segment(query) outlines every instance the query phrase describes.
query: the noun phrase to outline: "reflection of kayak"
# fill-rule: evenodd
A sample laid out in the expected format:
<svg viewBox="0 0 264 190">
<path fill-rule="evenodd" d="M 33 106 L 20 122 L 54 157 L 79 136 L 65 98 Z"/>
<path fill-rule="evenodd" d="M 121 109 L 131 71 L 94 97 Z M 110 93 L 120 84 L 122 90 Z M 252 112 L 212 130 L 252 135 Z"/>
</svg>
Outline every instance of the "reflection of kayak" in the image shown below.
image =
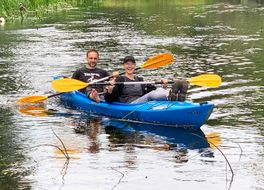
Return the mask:
<svg viewBox="0 0 264 190">
<path fill-rule="evenodd" d="M 85 111 L 112 118 L 131 120 L 152 123 L 156 123 L 168 125 L 190 127 L 196 128 L 200 128 L 206 121 L 210 115 L 213 108 L 213 104 L 209 103 L 203 103 L 203 104 L 187 102 L 167 101 L 152 101 L 144 103 L 136 104 L 115 103 L 109 104 L 104 101 L 97 103 L 93 101 L 86 97 L 86 95 L 78 91 L 73 91 L 75 92 L 63 93 L 61 97 L 62 102 L 69 106 Z"/>
<path fill-rule="evenodd" d="M 108 130 L 110 134 L 123 132 L 123 135 L 119 135 L 121 138 L 125 134 L 129 134 L 124 138 L 131 143 L 134 140 L 130 138 L 135 138 L 135 143 L 141 143 L 142 135 L 146 137 L 153 136 L 155 137 L 151 141 L 157 141 L 161 140 L 167 144 L 173 147 L 185 147 L 189 149 L 193 149 L 208 148 L 209 145 L 204 133 L 199 129 L 187 129 L 180 127 L 181 128 L 169 127 L 161 125 L 146 124 L 134 122 L 126 122 L 118 120 L 106 119 L 101 122 L 106 128 L 106 133 Z M 135 134 L 139 134 L 136 137 Z"/>
</svg>

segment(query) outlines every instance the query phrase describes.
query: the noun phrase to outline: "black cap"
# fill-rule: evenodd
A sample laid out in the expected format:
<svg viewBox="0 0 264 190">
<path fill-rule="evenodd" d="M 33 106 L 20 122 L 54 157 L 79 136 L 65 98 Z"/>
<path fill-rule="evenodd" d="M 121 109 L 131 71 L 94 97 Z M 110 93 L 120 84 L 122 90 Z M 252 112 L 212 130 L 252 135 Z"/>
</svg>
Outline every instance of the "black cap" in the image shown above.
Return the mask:
<svg viewBox="0 0 264 190">
<path fill-rule="evenodd" d="M 133 56 L 127 56 L 123 59 L 123 63 L 125 63 L 129 61 L 133 62 L 134 64 L 136 62 Z"/>
</svg>

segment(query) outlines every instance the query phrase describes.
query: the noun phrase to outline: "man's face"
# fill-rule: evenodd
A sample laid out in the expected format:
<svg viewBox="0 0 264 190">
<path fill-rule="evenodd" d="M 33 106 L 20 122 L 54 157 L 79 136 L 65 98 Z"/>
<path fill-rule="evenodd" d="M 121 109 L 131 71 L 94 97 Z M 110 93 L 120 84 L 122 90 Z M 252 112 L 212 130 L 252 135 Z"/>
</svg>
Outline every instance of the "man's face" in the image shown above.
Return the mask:
<svg viewBox="0 0 264 190">
<path fill-rule="evenodd" d="M 95 68 L 98 62 L 99 58 L 98 54 L 95 52 L 89 52 L 87 57 L 86 58 L 88 67 L 91 68 Z"/>
</svg>

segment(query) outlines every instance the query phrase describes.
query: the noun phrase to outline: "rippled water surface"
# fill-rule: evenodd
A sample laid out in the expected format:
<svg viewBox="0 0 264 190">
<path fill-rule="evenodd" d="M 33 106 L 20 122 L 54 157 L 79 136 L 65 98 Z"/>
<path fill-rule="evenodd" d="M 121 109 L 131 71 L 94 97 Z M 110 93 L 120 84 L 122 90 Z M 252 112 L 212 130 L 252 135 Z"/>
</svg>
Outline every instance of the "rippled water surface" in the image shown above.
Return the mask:
<svg viewBox="0 0 264 190">
<path fill-rule="evenodd" d="M 187 2 L 175 1 L 157 1 L 150 3 L 146 1 L 102 1 L 101 3 L 85 8 L 68 10 L 45 18 L 38 22 L 27 19 L 22 23 L 8 23 L 4 26 L 0 26 L 0 162 L 0 189 L 140 189 L 214 189 L 259 190 L 264 188 L 264 141 L 263 116 L 264 39 L 264 5 L 251 1 L 233 4 L 222 1 L 206 3 L 199 1 Z M 50 98 L 42 105 L 36 105 L 29 107 L 19 107 L 15 103 L 18 98 L 29 95 L 50 95 L 55 93 L 51 87 L 52 76 L 70 76 L 75 69 L 81 67 L 85 61 L 85 51 L 90 48 L 98 49 L 100 53 L 100 66 L 110 71 L 121 69 L 120 60 L 126 55 L 131 54 L 135 56 L 139 65 L 152 56 L 166 51 L 174 55 L 175 63 L 160 69 L 142 70 L 137 73 L 149 80 L 156 80 L 162 76 L 171 80 L 175 78 L 190 78 L 206 72 L 218 74 L 223 78 L 222 86 L 218 88 L 191 87 L 188 94 L 188 100 L 198 102 L 209 101 L 215 104 L 215 108 L 209 120 L 197 131 L 123 122 L 84 114 L 61 105 L 58 98 Z M 63 145 L 68 153 L 62 154 Z"/>
</svg>

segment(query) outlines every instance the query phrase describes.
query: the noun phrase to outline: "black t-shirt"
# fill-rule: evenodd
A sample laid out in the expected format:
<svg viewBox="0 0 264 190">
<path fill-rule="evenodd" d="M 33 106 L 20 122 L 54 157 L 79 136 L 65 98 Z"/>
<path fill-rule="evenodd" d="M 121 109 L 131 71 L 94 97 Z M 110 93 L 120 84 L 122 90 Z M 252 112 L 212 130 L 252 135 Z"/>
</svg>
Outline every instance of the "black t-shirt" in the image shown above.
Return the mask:
<svg viewBox="0 0 264 190">
<path fill-rule="evenodd" d="M 75 79 L 88 83 L 92 81 L 92 80 L 99 79 L 109 76 L 109 73 L 106 71 L 102 69 L 97 68 L 93 69 L 89 69 L 84 66 L 85 67 L 81 67 L 83 68 L 78 69 L 73 73 L 72 78 Z M 102 92 L 103 90 L 103 89 L 102 85 L 92 85 L 92 87 L 90 86 L 89 85 L 85 91 L 85 88 L 80 90 L 82 92 L 88 91 L 92 88 L 96 89 L 98 92 Z"/>
</svg>

